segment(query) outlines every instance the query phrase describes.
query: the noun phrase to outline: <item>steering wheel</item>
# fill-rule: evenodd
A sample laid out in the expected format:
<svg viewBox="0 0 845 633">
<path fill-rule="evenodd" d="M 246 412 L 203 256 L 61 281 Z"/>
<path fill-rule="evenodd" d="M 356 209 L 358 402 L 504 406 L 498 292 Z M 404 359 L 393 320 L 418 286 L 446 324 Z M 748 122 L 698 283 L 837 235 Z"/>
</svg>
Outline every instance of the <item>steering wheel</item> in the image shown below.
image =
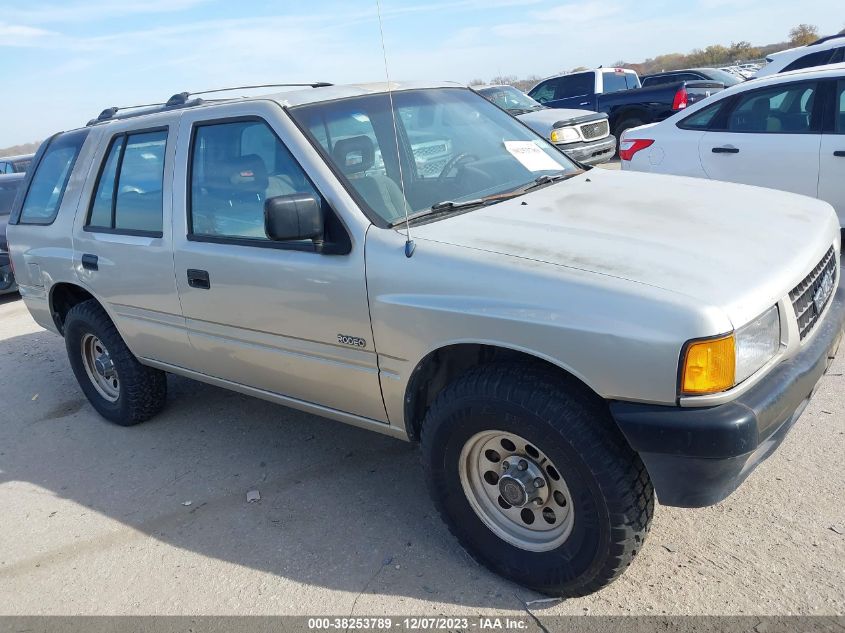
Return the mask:
<svg viewBox="0 0 845 633">
<path fill-rule="evenodd" d="M 474 161 L 478 160 L 477 156 L 473 154 L 464 152 L 457 155 L 448 161 L 438 176 L 438 182 L 442 182 L 447 178 L 449 173 L 460 163 L 470 159 Z"/>
</svg>

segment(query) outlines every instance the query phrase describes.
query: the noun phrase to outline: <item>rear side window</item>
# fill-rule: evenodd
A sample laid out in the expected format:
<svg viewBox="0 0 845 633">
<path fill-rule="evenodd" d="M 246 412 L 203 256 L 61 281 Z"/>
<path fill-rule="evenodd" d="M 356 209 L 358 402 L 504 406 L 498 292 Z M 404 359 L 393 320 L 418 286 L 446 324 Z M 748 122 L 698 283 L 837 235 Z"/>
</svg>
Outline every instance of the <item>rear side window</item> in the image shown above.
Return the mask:
<svg viewBox="0 0 845 633">
<path fill-rule="evenodd" d="M 840 80 L 838 86 L 837 99 L 835 111 L 836 119 L 836 131 L 840 134 L 845 134 L 845 80 Z"/>
<path fill-rule="evenodd" d="M 102 167 L 91 203 L 86 229 L 104 231 L 162 236 L 164 158 L 167 138 L 167 130 L 155 130 L 120 135 L 112 139 Z"/>
<path fill-rule="evenodd" d="M 44 225 L 51 224 L 55 219 L 76 161 L 87 134 L 87 130 L 82 133 L 72 133 L 53 138 L 42 157 L 31 180 L 21 211 L 19 223 Z"/>
<path fill-rule="evenodd" d="M 581 73 L 565 76 L 560 78 L 557 90 L 556 98 L 560 99 L 570 97 L 590 95 L 594 94 L 595 88 L 595 77 L 593 73 Z"/>
</svg>

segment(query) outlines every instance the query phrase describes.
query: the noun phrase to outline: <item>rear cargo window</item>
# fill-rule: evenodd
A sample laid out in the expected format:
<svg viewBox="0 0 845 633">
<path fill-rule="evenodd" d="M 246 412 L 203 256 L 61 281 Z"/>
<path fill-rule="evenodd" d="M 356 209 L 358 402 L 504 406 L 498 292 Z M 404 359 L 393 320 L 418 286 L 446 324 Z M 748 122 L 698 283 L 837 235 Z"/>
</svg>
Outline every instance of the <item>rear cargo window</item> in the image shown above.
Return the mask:
<svg viewBox="0 0 845 633">
<path fill-rule="evenodd" d="M 20 217 L 20 224 L 37 224 L 44 225 L 51 224 L 55 219 L 76 161 L 87 134 L 87 130 L 84 134 L 71 133 L 57 137 L 50 144 L 40 161 L 33 176 L 24 201 Z"/>
</svg>

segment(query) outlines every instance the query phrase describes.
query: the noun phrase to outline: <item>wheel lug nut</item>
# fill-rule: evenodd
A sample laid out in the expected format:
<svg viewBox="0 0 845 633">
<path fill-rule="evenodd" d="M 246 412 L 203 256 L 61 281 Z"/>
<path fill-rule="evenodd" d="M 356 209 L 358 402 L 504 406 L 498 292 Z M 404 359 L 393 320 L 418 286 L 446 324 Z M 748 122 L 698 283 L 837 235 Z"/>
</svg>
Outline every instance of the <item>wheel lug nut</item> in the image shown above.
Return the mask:
<svg viewBox="0 0 845 633">
<path fill-rule="evenodd" d="M 510 466 L 509 462 L 505 461 L 502 465 L 503 470 L 507 470 L 511 467 Z"/>
<path fill-rule="evenodd" d="M 537 498 L 534 502 L 536 506 L 542 506 L 543 504 L 543 502 L 541 498 Z"/>
<path fill-rule="evenodd" d="M 525 471 L 528 467 L 528 462 L 524 460 L 520 460 L 518 464 L 518 469 L 521 471 Z"/>
<path fill-rule="evenodd" d="M 533 483 L 534 483 L 535 488 L 541 488 L 545 486 L 545 482 L 542 478 L 538 477 L 539 478 L 535 478 Z"/>
</svg>

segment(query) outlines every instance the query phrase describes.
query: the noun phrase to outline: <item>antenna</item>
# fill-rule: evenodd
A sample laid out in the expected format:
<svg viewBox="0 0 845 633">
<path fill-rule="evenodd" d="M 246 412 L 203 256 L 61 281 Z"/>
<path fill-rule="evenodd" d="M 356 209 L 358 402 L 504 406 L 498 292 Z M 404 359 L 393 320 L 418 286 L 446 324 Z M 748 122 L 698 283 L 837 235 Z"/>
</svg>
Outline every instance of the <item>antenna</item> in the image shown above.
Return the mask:
<svg viewBox="0 0 845 633">
<path fill-rule="evenodd" d="M 409 212 L 405 190 L 398 134 L 398 128 L 393 100 L 384 36 L 381 13 L 380 0 L 376 0 L 378 19 L 387 85 L 387 89 L 393 125 L 399 171 L 400 185 L 402 193 L 405 218 L 406 237 L 405 250 L 405 255 L 409 258 L 413 255 L 415 248 L 415 244 L 410 234 Z"/>
</svg>

